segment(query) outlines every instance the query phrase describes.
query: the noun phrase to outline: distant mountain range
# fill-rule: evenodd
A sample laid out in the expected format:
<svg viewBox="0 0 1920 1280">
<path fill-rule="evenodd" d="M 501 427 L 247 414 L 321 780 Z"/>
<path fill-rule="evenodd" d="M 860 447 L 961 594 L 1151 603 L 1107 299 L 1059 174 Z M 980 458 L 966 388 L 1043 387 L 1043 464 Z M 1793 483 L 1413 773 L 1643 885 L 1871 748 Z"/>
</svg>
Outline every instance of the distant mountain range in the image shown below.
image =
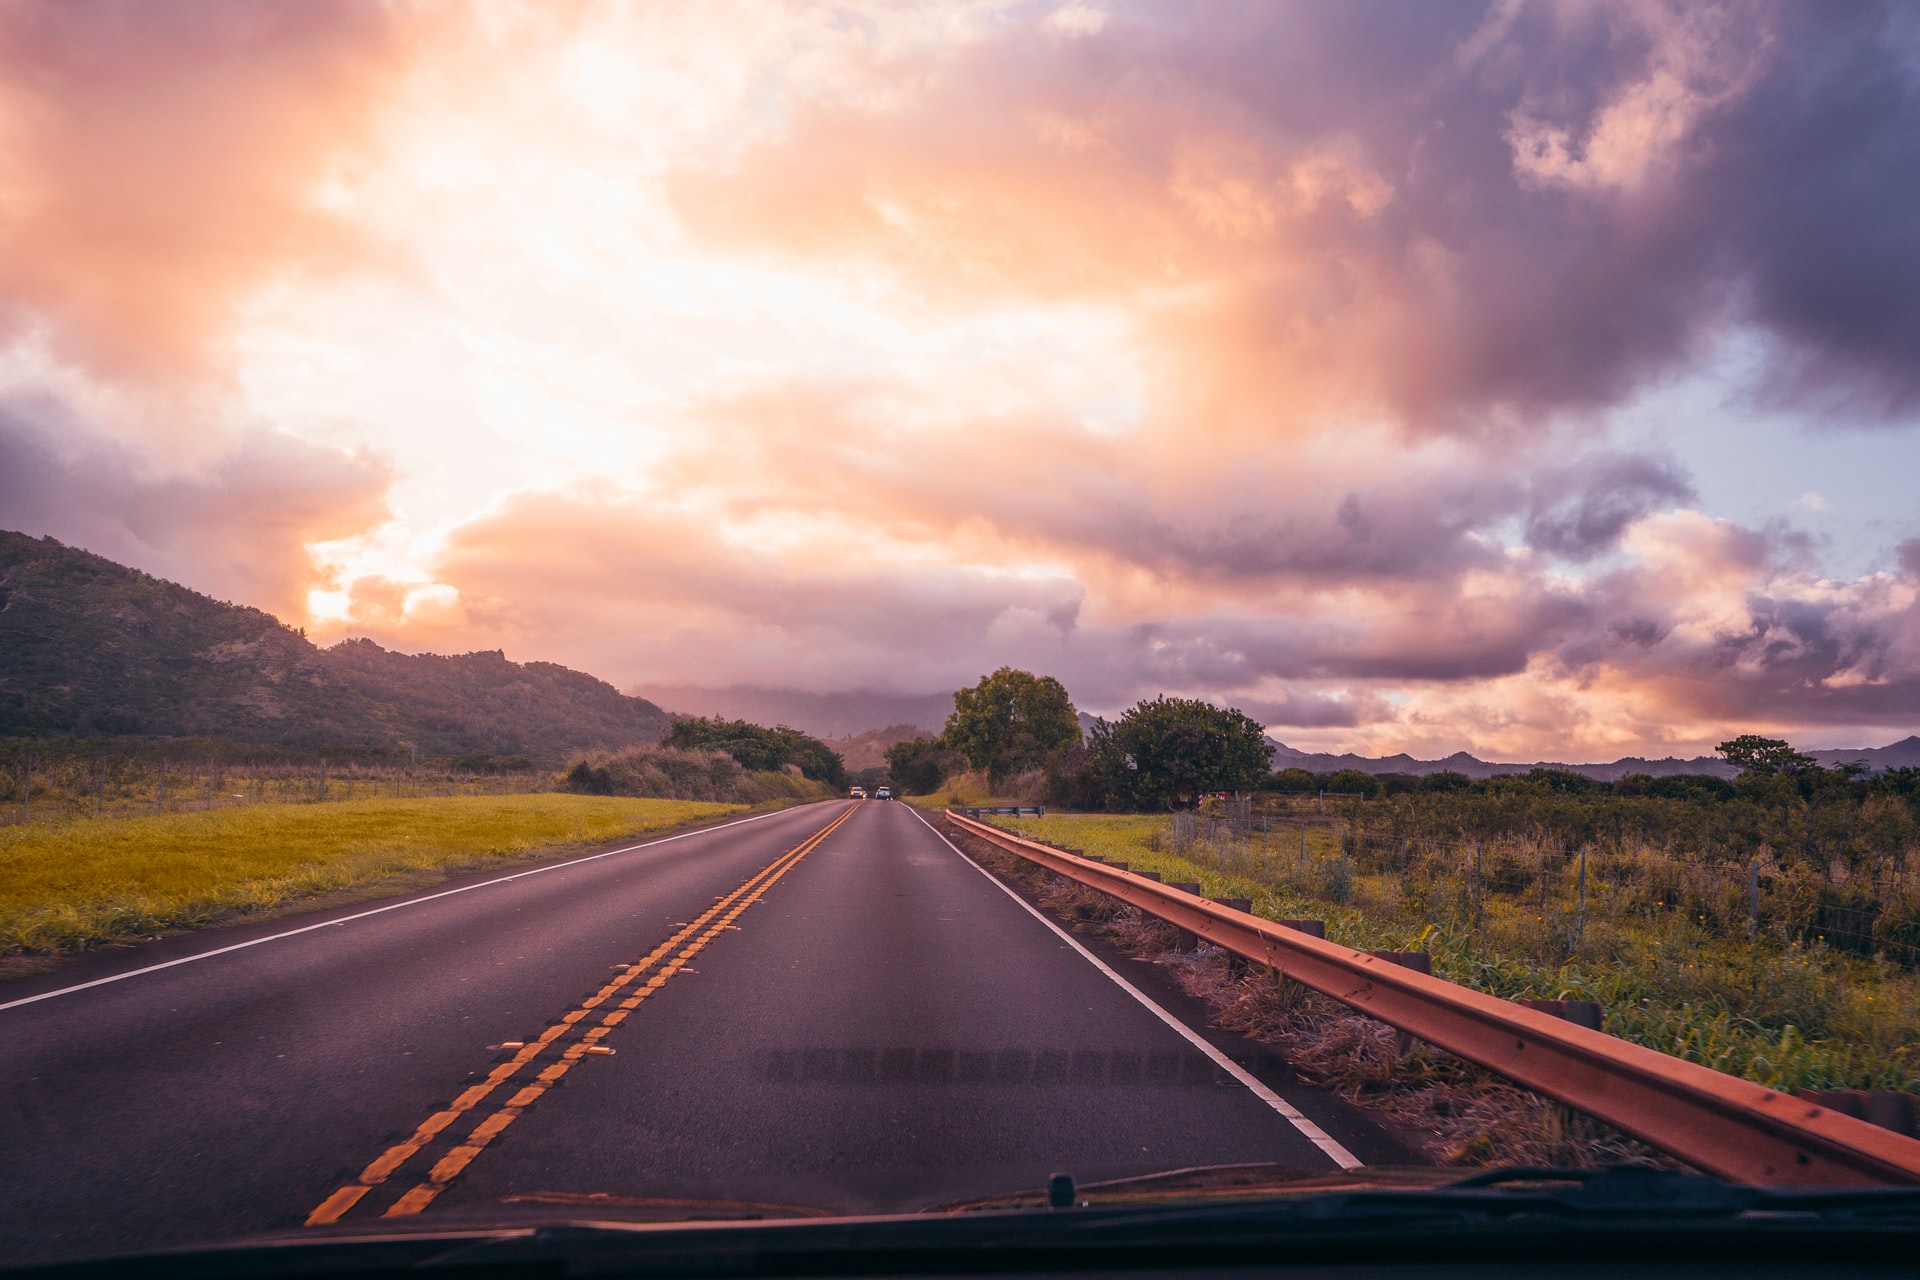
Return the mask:
<svg viewBox="0 0 1920 1280">
<path fill-rule="evenodd" d="M 938 735 L 952 706 L 951 694 L 911 695 L 865 690 L 821 694 L 766 686 L 645 686 L 635 689 L 677 713 L 724 716 L 768 724 L 784 723 L 829 740 L 853 769 L 877 762 L 887 743 L 920 733 Z M 1635 772 L 1651 775 L 1702 774 L 1731 778 L 1739 772 L 1717 756 L 1650 759 L 1630 756 L 1606 763 L 1488 762 L 1461 751 L 1443 759 L 1423 760 L 1403 754 L 1380 757 L 1298 751 L 1269 736 L 1275 746 L 1274 769 L 1296 767 L 1323 774 L 1349 768 L 1371 774 L 1398 773 L 1421 775 L 1450 770 L 1477 779 L 1544 768 L 1566 769 L 1607 782 Z M 1884 747 L 1808 752 L 1824 766 L 1861 760 L 1874 770 L 1920 765 L 1920 735 Z M 1096 717 L 1080 712 L 1082 733 L 1090 732 Z"/>
<path fill-rule="evenodd" d="M 606 682 L 553 663 L 510 663 L 499 650 L 448 656 L 401 654 L 362 638 L 322 649 L 262 610 L 228 604 L 47 538 L 0 531 L 0 733 L 205 736 L 292 746 L 412 747 L 432 755 L 480 750 L 551 757 L 582 749 L 656 742 L 672 719 L 654 699 L 622 693 Z M 953 705 L 950 693 L 918 695 L 866 690 L 824 694 L 762 686 L 654 686 L 645 690 L 675 712 L 787 725 L 831 741 L 854 769 L 880 763 L 885 746 L 903 737 L 938 733 Z M 1580 764 L 1487 762 L 1463 752 L 1438 760 L 1302 752 L 1275 741 L 1274 768 L 1420 774 L 1451 770 L 1476 778 L 1560 767 L 1608 781 L 1630 773 L 1731 775 L 1737 772 L 1717 757 L 1642 759 Z M 1821 764 L 1864 762 L 1873 770 L 1920 765 L 1920 735 L 1884 747 L 1809 752 Z"/>
<path fill-rule="evenodd" d="M 954 706 L 951 693 L 918 695 L 869 690 L 815 693 L 786 688 L 746 685 L 716 687 L 641 684 L 628 690 L 678 714 L 740 719 L 768 726 L 783 724 L 823 739 L 845 739 L 884 727 L 904 727 L 937 736 Z"/>
<path fill-rule="evenodd" d="M 759 685 L 710 688 L 687 686 L 646 686 L 636 689 L 677 713 L 725 716 L 766 724 L 784 723 L 826 739 L 846 757 L 849 769 L 879 763 L 879 753 L 891 742 L 920 733 L 938 735 L 952 706 L 952 694 L 910 695 L 864 690 L 822 694 Z M 1607 782 L 1635 772 L 1651 775 L 1702 774 L 1731 778 L 1739 772 L 1717 756 L 1650 759 L 1630 756 L 1606 763 L 1488 762 L 1461 751 L 1443 759 L 1423 760 L 1403 754 L 1380 757 L 1298 751 L 1269 736 L 1275 746 L 1274 769 L 1297 767 L 1320 774 L 1352 769 L 1371 774 L 1400 773 L 1422 775 L 1450 770 L 1477 779 L 1544 768 L 1566 769 Z M 1808 752 L 1825 766 L 1861 760 L 1874 770 L 1920 765 L 1920 735 L 1884 747 Z M 1090 733 L 1096 717 L 1081 711 L 1079 718 L 1083 733 Z"/>
<path fill-rule="evenodd" d="M 894 743 L 921 735 L 924 731 L 912 724 L 899 724 L 844 737 L 823 739 L 828 747 L 840 754 L 847 769 L 854 771 L 885 766 L 885 750 Z"/>
<path fill-rule="evenodd" d="M 1530 764 L 1487 762 L 1463 752 L 1438 760 L 1420 760 L 1404 754 L 1376 758 L 1357 755 L 1301 752 L 1269 738 L 1276 748 L 1272 766 L 1277 770 L 1296 767 L 1320 774 L 1350 769 L 1370 774 L 1396 773 L 1418 775 L 1452 771 L 1477 779 L 1506 774 L 1522 774 L 1537 768 L 1564 769 L 1608 782 L 1633 773 L 1652 775 L 1702 774 L 1731 778 L 1740 772 L 1715 755 L 1688 759 L 1627 757 L 1606 763 L 1569 764 L 1554 762 L 1538 762 Z M 1920 765 L 1920 735 L 1883 747 L 1852 750 L 1817 750 L 1806 753 L 1829 768 L 1842 763 L 1863 762 L 1875 771 Z"/>
<path fill-rule="evenodd" d="M 590 747 L 619 747 L 657 741 L 671 719 L 659 707 L 586 674 L 547 662 L 513 663 L 497 650 L 450 656 L 400 654 L 363 639 L 321 649 L 262 610 L 228 604 L 52 540 L 0 531 L 0 733 L 204 736 L 291 746 L 372 747 L 449 754 L 480 750 L 551 757 Z"/>
</svg>

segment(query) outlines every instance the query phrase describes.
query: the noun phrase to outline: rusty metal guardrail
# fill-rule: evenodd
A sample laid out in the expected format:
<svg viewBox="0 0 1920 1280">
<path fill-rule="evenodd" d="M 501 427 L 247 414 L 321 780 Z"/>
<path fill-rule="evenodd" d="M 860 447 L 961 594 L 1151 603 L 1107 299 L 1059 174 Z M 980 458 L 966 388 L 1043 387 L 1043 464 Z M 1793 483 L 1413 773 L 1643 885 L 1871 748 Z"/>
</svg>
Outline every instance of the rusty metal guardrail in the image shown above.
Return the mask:
<svg viewBox="0 0 1920 1280">
<path fill-rule="evenodd" d="M 1434 977 L 1199 897 L 1189 892 L 1019 837 L 949 810 L 947 817 L 958 829 L 1129 904 L 1387 1024 L 1619 1128 L 1663 1152 L 1726 1179 L 1752 1184 L 1920 1185 L 1920 1142 L 1852 1116 Z"/>
</svg>

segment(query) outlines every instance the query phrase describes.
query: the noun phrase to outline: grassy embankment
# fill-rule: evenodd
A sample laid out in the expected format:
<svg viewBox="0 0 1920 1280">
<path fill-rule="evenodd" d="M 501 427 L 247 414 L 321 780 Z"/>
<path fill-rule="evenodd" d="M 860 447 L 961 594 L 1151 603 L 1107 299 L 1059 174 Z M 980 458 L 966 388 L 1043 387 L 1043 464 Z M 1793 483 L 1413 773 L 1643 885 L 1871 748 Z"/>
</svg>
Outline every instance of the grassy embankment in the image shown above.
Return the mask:
<svg viewBox="0 0 1920 1280">
<path fill-rule="evenodd" d="M 995 819 L 1003 826 L 1051 843 L 1121 860 L 1170 880 L 1199 881 L 1207 895 L 1250 898 L 1256 914 L 1269 918 L 1324 917 L 1331 940 L 1362 949 L 1430 951 L 1437 975 L 1498 996 L 1596 1000 L 1605 1004 L 1608 1031 L 1635 1042 L 1777 1088 L 1869 1088 L 1920 1090 L 1920 982 L 1913 973 L 1887 963 L 1761 936 L 1737 939 L 1715 934 L 1680 913 L 1623 914 L 1591 929 L 1590 944 L 1555 962 L 1543 961 L 1526 942 L 1541 924 L 1527 898 L 1488 893 L 1468 925 L 1403 891 L 1391 876 L 1364 874 L 1342 856 L 1336 831 L 1310 830 L 1305 860 L 1296 851 L 1194 841 L 1176 847 L 1167 816 L 1049 816 L 1043 819 Z"/>
<path fill-rule="evenodd" d="M 319 805 L 270 805 L 0 830 L 0 956 L 59 954 L 275 908 L 343 890 L 403 889 L 421 879 L 524 856 L 534 851 L 621 840 L 743 810 L 741 805 L 688 801 L 545 794 L 366 799 Z"/>
<path fill-rule="evenodd" d="M 994 795 L 984 772 L 969 771 L 945 780 L 938 792 L 926 795 L 901 797 L 916 806 L 935 812 L 943 812 L 946 808 L 967 806 L 994 807 L 1015 806 L 1023 804 L 1030 806 L 1035 802 Z"/>
</svg>

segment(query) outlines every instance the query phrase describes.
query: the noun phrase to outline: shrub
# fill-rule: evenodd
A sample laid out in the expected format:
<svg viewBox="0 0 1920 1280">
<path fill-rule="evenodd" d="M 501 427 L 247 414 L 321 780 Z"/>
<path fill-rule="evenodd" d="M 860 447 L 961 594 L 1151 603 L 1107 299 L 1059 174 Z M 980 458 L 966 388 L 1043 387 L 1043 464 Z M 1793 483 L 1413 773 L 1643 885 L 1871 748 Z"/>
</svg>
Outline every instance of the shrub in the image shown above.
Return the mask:
<svg viewBox="0 0 1920 1280">
<path fill-rule="evenodd" d="M 1354 769 L 1343 769 L 1325 777 L 1323 781 L 1323 789 L 1328 792 L 1358 795 L 1370 798 L 1380 795 L 1384 789 L 1380 781 L 1373 775 Z"/>
<path fill-rule="evenodd" d="M 559 780 L 560 789 L 578 794 L 752 803 L 782 799 L 816 798 L 827 793 L 825 784 L 793 777 L 779 769 L 749 771 L 723 751 L 683 750 L 665 746 L 634 748 L 619 752 L 595 752 L 575 759 Z"/>
<path fill-rule="evenodd" d="M 948 750 L 937 740 L 922 736 L 895 742 L 887 748 L 885 754 L 892 783 L 905 795 L 926 795 L 936 793 L 945 779 L 962 771 L 966 764 L 965 758 Z"/>
<path fill-rule="evenodd" d="M 661 745 L 683 751 L 717 751 L 725 753 L 744 769 L 751 771 L 776 771 L 795 764 L 804 776 L 836 788 L 847 784 L 843 758 L 819 740 L 788 726 L 777 726 L 771 729 L 740 720 L 728 721 L 716 718 L 690 717 L 674 721 Z"/>
</svg>

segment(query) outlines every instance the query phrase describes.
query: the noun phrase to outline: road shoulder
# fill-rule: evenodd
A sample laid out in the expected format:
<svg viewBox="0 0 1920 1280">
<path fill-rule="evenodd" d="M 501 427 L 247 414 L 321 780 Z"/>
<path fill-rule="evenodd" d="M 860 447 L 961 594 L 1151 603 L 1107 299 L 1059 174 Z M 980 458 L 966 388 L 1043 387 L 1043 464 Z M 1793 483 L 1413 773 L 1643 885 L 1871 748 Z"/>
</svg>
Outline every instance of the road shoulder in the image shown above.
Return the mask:
<svg viewBox="0 0 1920 1280">
<path fill-rule="evenodd" d="M 1330 1090 L 1303 1081 L 1276 1050 L 1245 1036 L 1211 1025 L 1206 1001 L 1187 992 L 1167 966 L 1130 954 L 1094 932 L 1076 927 L 1044 906 L 1031 886 L 1014 877 L 1003 875 L 975 853 L 988 846 L 941 821 L 933 821 L 934 829 L 963 852 L 975 866 L 1072 936 L 1076 942 L 1313 1122 L 1368 1166 L 1430 1165 L 1431 1160 L 1381 1126 L 1375 1118 Z"/>
</svg>

